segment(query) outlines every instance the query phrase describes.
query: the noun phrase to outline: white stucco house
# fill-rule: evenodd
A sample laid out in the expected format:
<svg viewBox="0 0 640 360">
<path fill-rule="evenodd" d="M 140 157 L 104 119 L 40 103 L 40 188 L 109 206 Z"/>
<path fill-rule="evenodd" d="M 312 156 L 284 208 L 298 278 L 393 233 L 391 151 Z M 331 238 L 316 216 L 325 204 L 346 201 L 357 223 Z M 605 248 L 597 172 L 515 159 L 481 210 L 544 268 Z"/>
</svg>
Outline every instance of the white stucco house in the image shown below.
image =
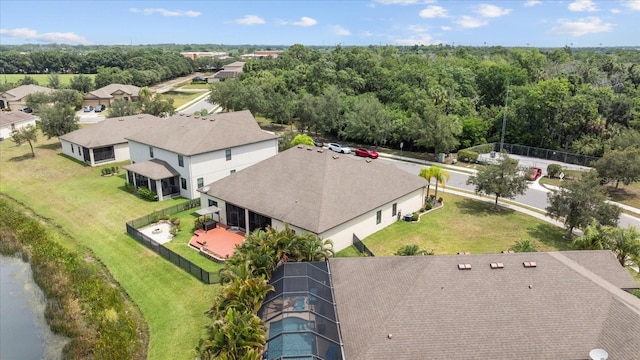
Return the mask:
<svg viewBox="0 0 640 360">
<path fill-rule="evenodd" d="M 26 106 L 26 100 L 27 96 L 31 94 L 40 92 L 45 93 L 50 93 L 56 91 L 53 89 L 33 84 L 29 85 L 22 85 L 12 89 L 6 91 L 0 94 L 0 109 L 10 108 L 9 109 L 17 110 L 21 107 Z"/>
<path fill-rule="evenodd" d="M 425 179 L 401 170 L 393 165 L 307 146 L 297 146 L 230 176 L 212 183 L 200 190 L 202 209 L 211 209 L 215 219 L 224 224 L 241 228 L 248 232 L 269 226 L 281 230 L 286 223 L 296 232 L 309 232 L 333 241 L 335 252 L 352 245 L 354 234 L 362 239 L 399 220 L 401 213 L 410 213 L 421 208 L 424 202 L 424 188 L 428 185 Z"/>
<path fill-rule="evenodd" d="M 153 123 L 160 120 L 160 118 L 147 114 L 140 114 L 115 118 L 108 118 L 103 121 L 90 125 L 64 135 L 60 136 L 63 154 L 85 163 L 91 166 L 97 166 L 115 162 L 125 161 L 130 159 L 129 143 L 126 137 L 132 134 L 138 133 L 144 129 L 151 127 Z"/>
<path fill-rule="evenodd" d="M 30 114 L 15 110 L 13 111 L 0 111 L 0 141 L 11 137 L 13 129 L 19 129 L 26 126 L 31 125 L 36 125 L 37 117 Z"/>
<path fill-rule="evenodd" d="M 218 113 L 205 117 L 201 117 L 181 114 L 161 119 L 148 128 L 128 136 L 131 164 L 124 167 L 127 172 L 127 182 L 139 187 L 145 187 L 155 192 L 159 201 L 169 197 L 180 196 L 191 199 L 199 197 L 198 189 L 277 154 L 278 150 L 277 136 L 261 129 L 250 112 L 247 110 L 238 112 Z"/>
</svg>

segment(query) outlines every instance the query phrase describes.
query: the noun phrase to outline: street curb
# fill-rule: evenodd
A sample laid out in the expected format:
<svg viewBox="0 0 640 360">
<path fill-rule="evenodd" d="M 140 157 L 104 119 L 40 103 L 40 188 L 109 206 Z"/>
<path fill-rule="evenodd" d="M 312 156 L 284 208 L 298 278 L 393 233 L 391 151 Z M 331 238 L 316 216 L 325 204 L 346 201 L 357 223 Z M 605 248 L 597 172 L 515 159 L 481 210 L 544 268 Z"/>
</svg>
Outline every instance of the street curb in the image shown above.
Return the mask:
<svg viewBox="0 0 640 360">
<path fill-rule="evenodd" d="M 187 108 L 200 101 L 204 98 L 208 96 L 210 93 L 210 91 L 206 91 L 203 95 L 199 96 L 192 100 L 184 104 L 177 108 L 176 109 L 177 112 L 184 110 L 186 108 Z"/>
</svg>

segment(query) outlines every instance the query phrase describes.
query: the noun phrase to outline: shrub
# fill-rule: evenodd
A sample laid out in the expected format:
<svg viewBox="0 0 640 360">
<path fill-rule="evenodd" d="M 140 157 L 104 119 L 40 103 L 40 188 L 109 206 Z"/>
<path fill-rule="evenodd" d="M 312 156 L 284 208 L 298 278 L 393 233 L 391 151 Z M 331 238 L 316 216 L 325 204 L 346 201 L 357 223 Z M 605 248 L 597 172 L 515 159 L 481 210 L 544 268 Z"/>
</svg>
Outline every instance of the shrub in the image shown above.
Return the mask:
<svg viewBox="0 0 640 360">
<path fill-rule="evenodd" d="M 110 168 L 110 172 L 113 174 L 116 174 L 117 172 L 117 170 L 115 166 Z"/>
<path fill-rule="evenodd" d="M 132 183 L 125 182 L 125 188 L 128 192 L 133 193 L 137 190 L 136 189 L 135 185 L 131 184 Z"/>
<path fill-rule="evenodd" d="M 139 187 L 138 189 L 138 193 L 140 197 L 144 199 L 149 201 L 153 201 L 157 200 L 157 195 L 152 191 L 145 187 Z M 158 219 L 157 219 L 153 222 L 157 222 Z"/>
<path fill-rule="evenodd" d="M 548 176 L 552 178 L 558 177 L 559 175 L 562 171 L 562 166 L 559 164 L 550 164 L 549 166 L 548 164 L 547 170 Z"/>
<path fill-rule="evenodd" d="M 475 163 L 477 160 L 479 155 L 477 152 L 466 150 L 460 150 L 457 154 L 457 159 L 464 162 L 471 163 Z"/>
<path fill-rule="evenodd" d="M 424 211 L 432 210 L 433 206 L 431 202 L 426 202 L 424 207 Z"/>
<path fill-rule="evenodd" d="M 179 228 L 175 226 L 171 226 L 170 231 L 169 231 L 172 236 L 176 236 L 179 231 Z"/>
<path fill-rule="evenodd" d="M 418 212 L 413 212 L 412 215 L 412 221 L 418 221 L 419 217 L 419 216 Z"/>
<path fill-rule="evenodd" d="M 441 197 L 439 197 L 438 200 L 439 203 L 443 203 L 443 198 Z"/>
<path fill-rule="evenodd" d="M 170 221 L 174 226 L 178 226 L 179 228 L 180 224 L 180 219 L 176 217 L 174 217 L 170 219 Z"/>
<path fill-rule="evenodd" d="M 412 256 L 417 254 L 419 250 L 419 246 L 414 244 L 409 244 L 411 245 L 406 245 L 398 249 L 398 251 L 393 255 L 402 256 Z"/>
</svg>

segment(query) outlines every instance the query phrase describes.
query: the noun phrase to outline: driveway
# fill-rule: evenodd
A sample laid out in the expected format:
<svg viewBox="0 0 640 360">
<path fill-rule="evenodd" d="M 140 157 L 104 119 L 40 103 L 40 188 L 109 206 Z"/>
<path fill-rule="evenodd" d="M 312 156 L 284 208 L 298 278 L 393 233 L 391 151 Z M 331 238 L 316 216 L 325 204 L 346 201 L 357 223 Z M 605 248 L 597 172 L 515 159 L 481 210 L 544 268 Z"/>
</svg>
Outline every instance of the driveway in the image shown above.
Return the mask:
<svg viewBox="0 0 640 360">
<path fill-rule="evenodd" d="M 87 124 L 96 123 L 104 120 L 105 116 L 100 113 L 96 113 L 93 111 L 89 112 L 85 112 L 82 110 L 75 112 L 79 119 L 79 123 L 82 124 Z"/>
</svg>

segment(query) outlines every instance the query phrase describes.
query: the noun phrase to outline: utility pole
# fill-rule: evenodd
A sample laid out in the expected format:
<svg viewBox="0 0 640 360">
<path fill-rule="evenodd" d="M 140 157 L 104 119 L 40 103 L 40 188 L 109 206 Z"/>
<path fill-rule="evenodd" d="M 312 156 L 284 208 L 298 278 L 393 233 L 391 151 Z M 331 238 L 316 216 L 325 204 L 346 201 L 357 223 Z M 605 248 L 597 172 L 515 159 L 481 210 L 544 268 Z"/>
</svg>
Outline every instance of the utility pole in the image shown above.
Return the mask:
<svg viewBox="0 0 640 360">
<path fill-rule="evenodd" d="M 500 145 L 500 151 L 501 153 L 504 149 L 504 141 L 506 126 L 507 114 L 508 104 L 509 84 L 507 83 L 506 97 L 505 102 L 505 106 L 503 112 L 503 116 L 502 127 Z"/>
</svg>

